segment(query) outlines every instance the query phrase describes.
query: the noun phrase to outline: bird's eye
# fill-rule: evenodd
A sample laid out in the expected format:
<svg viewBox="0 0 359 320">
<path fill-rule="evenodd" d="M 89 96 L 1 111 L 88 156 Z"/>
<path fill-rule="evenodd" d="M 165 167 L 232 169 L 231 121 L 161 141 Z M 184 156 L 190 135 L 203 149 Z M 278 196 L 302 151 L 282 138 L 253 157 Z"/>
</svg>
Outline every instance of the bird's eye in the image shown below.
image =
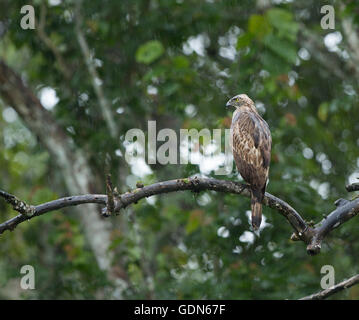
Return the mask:
<svg viewBox="0 0 359 320">
<path fill-rule="evenodd" d="M 240 98 L 236 98 L 236 101 L 239 102 L 240 100 Z"/>
</svg>

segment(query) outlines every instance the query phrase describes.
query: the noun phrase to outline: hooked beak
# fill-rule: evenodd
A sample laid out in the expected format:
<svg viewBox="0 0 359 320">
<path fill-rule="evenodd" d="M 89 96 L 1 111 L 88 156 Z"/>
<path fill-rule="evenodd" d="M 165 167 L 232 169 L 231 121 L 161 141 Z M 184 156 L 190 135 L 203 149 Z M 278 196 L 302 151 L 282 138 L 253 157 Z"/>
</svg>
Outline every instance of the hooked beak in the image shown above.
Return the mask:
<svg viewBox="0 0 359 320">
<path fill-rule="evenodd" d="M 230 100 L 232 99 L 228 100 L 226 104 L 226 108 L 227 108 L 234 106 L 232 104 L 232 100 Z"/>
</svg>

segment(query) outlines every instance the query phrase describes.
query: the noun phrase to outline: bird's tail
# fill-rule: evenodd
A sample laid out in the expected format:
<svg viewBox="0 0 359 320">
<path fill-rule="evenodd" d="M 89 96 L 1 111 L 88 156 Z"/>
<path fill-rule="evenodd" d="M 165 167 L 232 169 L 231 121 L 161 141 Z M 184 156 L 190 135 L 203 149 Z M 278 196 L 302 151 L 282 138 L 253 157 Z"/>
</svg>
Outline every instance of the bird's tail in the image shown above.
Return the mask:
<svg viewBox="0 0 359 320">
<path fill-rule="evenodd" d="M 254 230 L 258 230 L 260 226 L 262 218 L 262 199 L 263 201 L 264 193 L 260 190 L 252 190 L 251 201 L 251 218 L 252 226 Z"/>
</svg>

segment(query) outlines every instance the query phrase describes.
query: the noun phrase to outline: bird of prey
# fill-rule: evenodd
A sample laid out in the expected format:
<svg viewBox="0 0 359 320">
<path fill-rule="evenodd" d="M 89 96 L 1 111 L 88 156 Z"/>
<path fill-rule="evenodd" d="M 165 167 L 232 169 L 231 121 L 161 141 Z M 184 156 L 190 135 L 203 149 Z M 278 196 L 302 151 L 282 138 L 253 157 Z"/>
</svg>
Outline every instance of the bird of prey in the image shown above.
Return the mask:
<svg viewBox="0 0 359 320">
<path fill-rule="evenodd" d="M 238 170 L 244 180 L 250 185 L 251 195 L 251 218 L 253 230 L 257 230 L 260 226 L 262 218 L 262 202 L 264 197 L 268 175 L 270 162 L 271 146 L 272 140 L 269 127 L 265 120 L 257 112 L 254 102 L 245 94 L 239 94 L 230 99 L 225 106 L 235 108 L 232 119 L 231 130 L 231 142 L 234 159 Z"/>
</svg>

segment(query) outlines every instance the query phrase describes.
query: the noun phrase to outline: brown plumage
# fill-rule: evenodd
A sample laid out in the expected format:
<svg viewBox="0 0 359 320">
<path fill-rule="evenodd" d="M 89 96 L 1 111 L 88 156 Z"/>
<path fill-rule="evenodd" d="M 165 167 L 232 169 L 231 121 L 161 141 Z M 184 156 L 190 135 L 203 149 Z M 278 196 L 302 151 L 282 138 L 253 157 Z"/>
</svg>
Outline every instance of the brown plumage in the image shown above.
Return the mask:
<svg viewBox="0 0 359 320">
<path fill-rule="evenodd" d="M 239 172 L 243 178 L 251 186 L 251 201 L 252 223 L 253 229 L 256 230 L 260 227 L 262 216 L 262 202 L 264 197 L 268 176 L 270 161 L 271 145 L 272 141 L 270 131 L 268 125 L 258 113 L 253 101 L 246 94 L 241 94 L 234 97 L 227 102 L 227 107 L 235 107 L 236 109 L 233 114 L 231 129 L 231 141 L 233 154 L 236 165 Z"/>
</svg>

